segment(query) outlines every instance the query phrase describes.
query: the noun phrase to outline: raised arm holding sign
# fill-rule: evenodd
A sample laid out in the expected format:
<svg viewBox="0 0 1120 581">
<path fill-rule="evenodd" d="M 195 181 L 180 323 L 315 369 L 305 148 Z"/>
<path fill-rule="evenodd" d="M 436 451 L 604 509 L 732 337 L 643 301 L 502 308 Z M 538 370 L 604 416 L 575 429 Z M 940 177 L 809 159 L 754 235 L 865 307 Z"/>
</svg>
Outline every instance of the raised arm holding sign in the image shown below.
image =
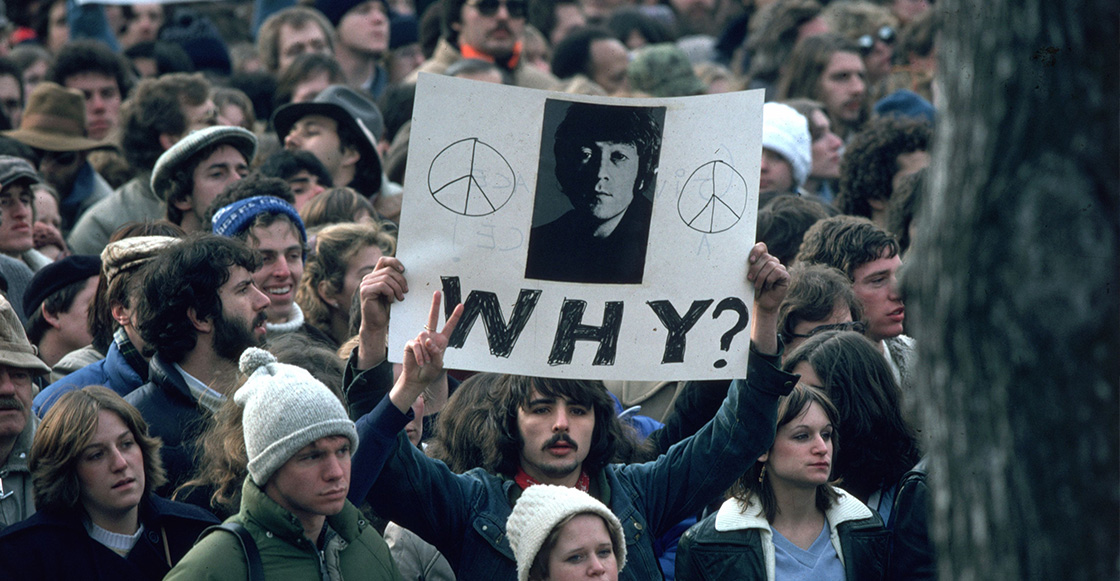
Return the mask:
<svg viewBox="0 0 1120 581">
<path fill-rule="evenodd" d="M 413 192 L 404 200 L 398 257 L 408 267 L 410 287 L 443 291 L 448 304 L 464 304 L 462 319 L 449 339 L 448 366 L 452 368 L 564 378 L 645 380 L 732 379 L 746 367 L 750 295 L 742 284 L 754 233 L 761 146 L 761 91 L 675 99 L 616 99 L 566 95 L 424 75 L 418 83 L 406 181 Z M 396 360 L 424 315 L 420 303 L 397 303 L 389 335 L 389 355 Z"/>
</svg>

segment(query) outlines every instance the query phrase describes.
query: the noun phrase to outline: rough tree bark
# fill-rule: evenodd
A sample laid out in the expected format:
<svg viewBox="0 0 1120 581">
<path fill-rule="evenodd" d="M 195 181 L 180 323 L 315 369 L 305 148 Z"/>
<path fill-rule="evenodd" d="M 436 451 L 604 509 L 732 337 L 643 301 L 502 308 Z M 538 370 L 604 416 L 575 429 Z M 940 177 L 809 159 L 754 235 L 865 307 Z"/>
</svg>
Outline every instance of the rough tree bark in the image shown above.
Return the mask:
<svg viewBox="0 0 1120 581">
<path fill-rule="evenodd" d="M 918 239 L 909 255 L 904 283 L 919 349 L 919 399 L 931 457 L 932 521 L 941 579 L 1117 579 L 1120 550 L 1120 398 L 1120 261 L 1118 68 L 1120 10 L 1115 0 L 939 0 L 935 6 L 945 19 L 941 49 L 943 88 L 931 190 Z"/>
</svg>

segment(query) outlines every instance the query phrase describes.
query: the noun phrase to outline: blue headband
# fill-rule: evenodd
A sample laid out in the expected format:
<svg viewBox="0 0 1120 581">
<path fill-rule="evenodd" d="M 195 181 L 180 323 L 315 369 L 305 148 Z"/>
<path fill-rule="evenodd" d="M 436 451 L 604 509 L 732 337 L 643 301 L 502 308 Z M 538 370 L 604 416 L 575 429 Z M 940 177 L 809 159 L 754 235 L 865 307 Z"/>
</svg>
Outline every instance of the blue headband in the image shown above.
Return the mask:
<svg viewBox="0 0 1120 581">
<path fill-rule="evenodd" d="M 234 237 L 246 229 L 258 214 L 266 212 L 285 215 L 289 217 L 299 230 L 301 242 L 306 245 L 307 237 L 304 225 L 297 211 L 292 205 L 281 199 L 273 196 L 255 196 L 238 201 L 223 207 L 212 217 L 212 230 L 216 234 L 228 237 Z"/>
</svg>

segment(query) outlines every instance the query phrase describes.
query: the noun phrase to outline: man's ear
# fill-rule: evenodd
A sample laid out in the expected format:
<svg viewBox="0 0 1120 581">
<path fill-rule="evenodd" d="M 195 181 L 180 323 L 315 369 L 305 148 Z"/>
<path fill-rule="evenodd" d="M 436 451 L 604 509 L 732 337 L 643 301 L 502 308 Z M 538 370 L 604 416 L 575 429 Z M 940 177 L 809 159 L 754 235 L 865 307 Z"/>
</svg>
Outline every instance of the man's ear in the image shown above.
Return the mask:
<svg viewBox="0 0 1120 581">
<path fill-rule="evenodd" d="M 131 325 L 131 317 L 128 309 L 118 302 L 114 302 L 111 307 L 111 313 L 112 317 L 121 327 L 125 327 Z"/>
<path fill-rule="evenodd" d="M 185 213 L 191 211 L 193 207 L 193 197 L 189 195 L 168 202 L 176 208 Z"/>
<path fill-rule="evenodd" d="M 764 463 L 768 461 L 769 455 L 768 451 L 759 456 L 758 461 L 760 463 Z"/>
<path fill-rule="evenodd" d="M 40 314 L 46 323 L 53 328 L 58 329 L 60 328 L 60 321 L 58 315 L 47 310 L 47 309 L 44 303 L 39 306 Z"/>
<path fill-rule="evenodd" d="M 357 164 L 361 158 L 361 155 L 357 148 L 348 146 L 342 146 L 342 156 L 340 165 L 344 166 Z"/>
<path fill-rule="evenodd" d="M 160 133 L 158 140 L 160 145 L 163 151 L 169 150 L 173 145 L 179 141 L 181 137 L 180 136 L 164 133 Z"/>
<path fill-rule="evenodd" d="M 210 333 L 213 329 L 213 322 L 209 319 L 205 319 L 199 318 L 196 311 L 193 307 L 187 308 L 187 317 L 195 328 L 200 333 Z"/>
<path fill-rule="evenodd" d="M 886 211 L 889 206 L 889 199 L 871 198 L 868 201 L 869 206 L 875 211 L 879 212 Z"/>
</svg>

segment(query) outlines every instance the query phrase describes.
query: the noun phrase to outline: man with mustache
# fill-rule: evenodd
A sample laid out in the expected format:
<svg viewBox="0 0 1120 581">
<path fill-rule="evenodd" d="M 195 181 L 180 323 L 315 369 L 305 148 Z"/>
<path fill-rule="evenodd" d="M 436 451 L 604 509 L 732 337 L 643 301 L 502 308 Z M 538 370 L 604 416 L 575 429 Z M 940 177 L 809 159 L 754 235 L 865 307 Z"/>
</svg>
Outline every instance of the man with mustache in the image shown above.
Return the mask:
<svg viewBox="0 0 1120 581">
<path fill-rule="evenodd" d="M 11 304 L 0 294 L 0 529 L 25 519 L 35 512 L 32 482 L 29 468 L 30 450 L 38 420 L 31 414 L 32 386 L 35 377 L 48 373 L 50 369 L 35 355 L 35 350 L 26 337 L 21 323 Z"/>
<path fill-rule="evenodd" d="M 442 74 L 452 64 L 464 58 L 473 58 L 493 62 L 511 75 L 514 85 L 523 87 L 549 90 L 556 88 L 560 84 L 557 78 L 532 66 L 526 66 L 522 57 L 524 28 L 529 5 L 528 0 L 441 0 L 441 19 L 442 35 L 431 58 L 405 79 L 409 82 L 415 82 L 420 72 Z"/>
<path fill-rule="evenodd" d="M 488 381 L 491 426 L 480 430 L 478 448 L 488 452 L 480 467 L 455 475 L 444 463 L 426 456 L 403 436 L 412 402 L 442 370 L 442 354 L 451 331 L 426 332 L 406 349 L 403 373 L 369 418 L 373 425 L 363 433 L 363 445 L 391 451 L 366 496 L 362 477 L 354 477 L 351 495 L 365 496 L 377 514 L 411 530 L 444 554 L 459 579 L 516 580 L 516 561 L 506 533 L 506 522 L 518 497 L 530 486 L 545 484 L 576 487 L 603 501 L 624 524 L 628 561 L 619 578 L 628 581 L 661 579 L 663 575 L 654 551 L 654 541 L 723 492 L 772 442 L 777 399 L 792 389 L 798 377 L 778 371 L 777 309 L 787 289 L 789 274 L 760 242 L 750 251 L 748 279 L 756 288 L 751 350 L 744 380 L 735 380 L 716 416 L 695 434 L 676 443 L 656 460 L 639 464 L 612 464 L 635 460 L 634 440 L 622 430 L 609 394 L 600 381 L 502 375 Z M 362 323 L 385 319 L 387 304 L 402 299 L 408 287 L 397 262 L 388 265 L 363 281 Z M 384 353 L 383 344 L 359 334 L 360 341 L 347 372 L 352 379 L 347 393 L 366 393 L 369 373 L 354 373 L 377 364 Z M 435 329 L 439 315 L 432 313 L 425 329 Z M 372 474 L 378 467 L 366 464 L 362 470 Z M 425 357 L 414 355 L 422 344 Z"/>
<path fill-rule="evenodd" d="M 816 222 L 806 233 L 796 259 L 799 264 L 825 264 L 843 271 L 852 282 L 852 288 L 863 309 L 863 319 L 866 325 L 865 335 L 879 347 L 904 391 L 913 384 L 911 373 L 913 363 L 914 343 L 911 337 L 904 335 L 905 308 L 898 286 L 898 272 L 901 266 L 900 247 L 895 237 L 866 218 L 846 215 L 840 215 Z"/>
<path fill-rule="evenodd" d="M 247 348 L 261 345 L 265 337 L 266 308 L 270 299 L 254 284 L 252 276 L 262 265 L 259 256 L 239 240 L 204 233 L 183 241 L 156 257 L 145 267 L 135 311 L 138 329 L 148 351 L 155 351 L 149 363 L 148 382 L 126 396 L 127 401 L 138 408 L 150 426 L 151 434 L 163 439 L 162 458 L 169 482 L 156 493 L 165 496 L 194 472 L 195 443 L 205 416 L 219 407 L 234 384 L 239 354 Z"/>
</svg>

